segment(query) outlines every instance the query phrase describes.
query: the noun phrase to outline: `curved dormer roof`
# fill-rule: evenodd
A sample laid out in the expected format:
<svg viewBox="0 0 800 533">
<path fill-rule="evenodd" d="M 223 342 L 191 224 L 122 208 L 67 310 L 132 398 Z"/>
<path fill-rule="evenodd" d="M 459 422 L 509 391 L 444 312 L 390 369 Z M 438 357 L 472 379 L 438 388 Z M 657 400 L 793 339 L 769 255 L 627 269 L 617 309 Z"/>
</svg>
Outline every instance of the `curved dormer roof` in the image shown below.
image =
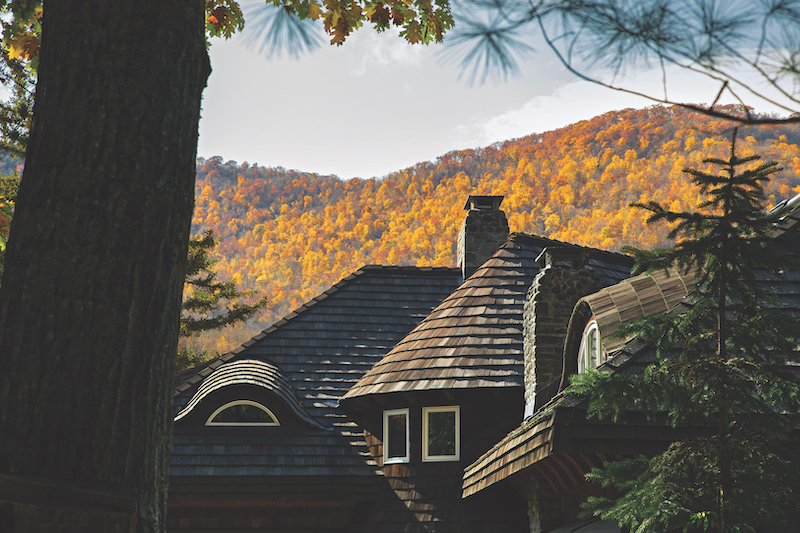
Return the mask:
<svg viewBox="0 0 800 533">
<path fill-rule="evenodd" d="M 696 288 L 696 269 L 680 271 L 671 267 L 667 272 L 662 270 L 641 274 L 587 296 L 579 300 L 570 323 L 568 336 L 574 327 L 582 330 L 585 325 L 576 322 L 573 327 L 573 321 L 578 320 L 579 306 L 584 303 L 597 323 L 604 349 L 610 354 L 623 347 L 631 339 L 616 335 L 619 325 L 631 323 L 641 318 L 671 310 Z"/>
<path fill-rule="evenodd" d="M 471 276 L 355 384 L 342 398 L 343 402 L 368 395 L 428 390 L 523 387 L 523 310 L 528 289 L 540 267 L 536 258 L 546 246 L 576 247 L 566 243 L 519 233 L 512 233 L 505 244 Z M 629 276 L 632 259 L 624 255 L 594 250 L 589 264 L 599 275 L 605 284 L 614 284 Z"/>
<path fill-rule="evenodd" d="M 310 415 L 299 401 L 292 385 L 277 366 L 264 361 L 253 359 L 246 359 L 230 362 L 219 367 L 204 380 L 187 404 L 175 417 L 176 422 L 187 416 L 198 405 L 211 394 L 223 388 L 238 385 L 250 385 L 262 388 L 272 393 L 287 408 L 301 420 L 312 427 L 323 428 Z"/>
</svg>

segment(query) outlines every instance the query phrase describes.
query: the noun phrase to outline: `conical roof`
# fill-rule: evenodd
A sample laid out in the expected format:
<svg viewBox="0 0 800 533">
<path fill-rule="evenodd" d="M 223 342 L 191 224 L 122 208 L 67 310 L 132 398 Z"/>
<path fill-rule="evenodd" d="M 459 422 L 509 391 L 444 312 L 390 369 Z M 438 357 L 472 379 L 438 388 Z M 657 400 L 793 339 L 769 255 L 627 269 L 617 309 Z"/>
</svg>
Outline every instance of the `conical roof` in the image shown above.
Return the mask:
<svg viewBox="0 0 800 533">
<path fill-rule="evenodd" d="M 519 233 L 512 233 L 506 243 L 351 388 L 341 400 L 345 403 L 351 399 L 370 395 L 412 391 L 523 386 L 523 309 L 528 289 L 540 267 L 535 258 L 548 246 L 571 247 L 575 245 Z M 612 285 L 630 276 L 631 257 L 594 249 L 589 264 L 600 276 L 606 285 Z"/>
</svg>

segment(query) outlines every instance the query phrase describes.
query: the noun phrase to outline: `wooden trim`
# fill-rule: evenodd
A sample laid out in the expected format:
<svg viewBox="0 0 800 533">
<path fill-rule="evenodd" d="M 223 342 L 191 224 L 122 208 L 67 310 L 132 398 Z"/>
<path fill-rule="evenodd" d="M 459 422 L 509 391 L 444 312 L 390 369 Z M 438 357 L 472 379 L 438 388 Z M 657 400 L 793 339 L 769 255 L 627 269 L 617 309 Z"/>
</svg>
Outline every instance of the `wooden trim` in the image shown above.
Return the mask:
<svg viewBox="0 0 800 533">
<path fill-rule="evenodd" d="M 273 427 L 280 426 L 280 422 L 273 412 L 265 406 L 252 400 L 241 399 L 226 403 L 217 409 L 210 415 L 205 423 L 206 426 L 224 426 L 247 427 L 260 426 Z M 235 405 L 247 405 L 255 407 L 265 412 L 272 418 L 273 422 L 214 422 L 214 418 L 224 410 Z"/>
<path fill-rule="evenodd" d="M 410 459 L 411 444 L 410 441 L 410 429 L 411 423 L 410 416 L 410 412 L 408 408 L 388 410 L 383 412 L 383 464 L 409 463 Z M 393 415 L 405 415 L 406 419 L 406 454 L 402 457 L 388 457 L 387 454 L 390 450 L 388 445 L 389 437 L 388 433 L 389 429 L 388 418 Z"/>
<path fill-rule="evenodd" d="M 455 405 L 453 406 L 431 406 L 422 408 L 422 458 L 423 462 L 452 462 L 460 460 L 460 452 L 461 440 L 460 435 L 461 431 L 460 424 L 460 406 Z M 443 456 L 431 456 L 428 452 L 429 440 L 428 436 L 429 430 L 429 419 L 428 415 L 433 412 L 455 412 L 455 454 Z"/>
</svg>

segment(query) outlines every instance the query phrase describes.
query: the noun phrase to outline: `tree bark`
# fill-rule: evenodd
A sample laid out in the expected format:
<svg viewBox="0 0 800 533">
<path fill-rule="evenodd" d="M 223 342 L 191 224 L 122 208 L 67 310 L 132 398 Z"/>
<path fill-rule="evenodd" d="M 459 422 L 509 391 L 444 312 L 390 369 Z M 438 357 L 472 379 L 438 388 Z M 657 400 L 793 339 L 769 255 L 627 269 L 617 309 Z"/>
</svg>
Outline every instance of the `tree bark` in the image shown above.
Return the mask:
<svg viewBox="0 0 800 533">
<path fill-rule="evenodd" d="M 204 0 L 49 0 L 45 5 L 34 123 L 10 238 L 0 294 L 0 474 L 48 478 L 131 494 L 137 500 L 138 532 L 163 531 L 171 440 L 171 382 L 194 190 L 195 162 L 201 94 L 210 70 L 204 39 Z"/>
</svg>

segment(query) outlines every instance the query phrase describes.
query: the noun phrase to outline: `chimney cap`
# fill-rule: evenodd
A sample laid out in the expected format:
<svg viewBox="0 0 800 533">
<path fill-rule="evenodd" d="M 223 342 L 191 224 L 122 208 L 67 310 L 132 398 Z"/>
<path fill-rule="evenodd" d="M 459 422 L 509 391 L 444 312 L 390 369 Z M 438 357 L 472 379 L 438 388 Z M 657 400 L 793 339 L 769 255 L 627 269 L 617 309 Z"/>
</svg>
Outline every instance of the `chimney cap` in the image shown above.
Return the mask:
<svg viewBox="0 0 800 533">
<path fill-rule="evenodd" d="M 503 195 L 488 196 L 484 195 L 470 195 L 465 203 L 464 210 L 480 209 L 481 210 L 498 210 L 504 198 Z"/>
</svg>

